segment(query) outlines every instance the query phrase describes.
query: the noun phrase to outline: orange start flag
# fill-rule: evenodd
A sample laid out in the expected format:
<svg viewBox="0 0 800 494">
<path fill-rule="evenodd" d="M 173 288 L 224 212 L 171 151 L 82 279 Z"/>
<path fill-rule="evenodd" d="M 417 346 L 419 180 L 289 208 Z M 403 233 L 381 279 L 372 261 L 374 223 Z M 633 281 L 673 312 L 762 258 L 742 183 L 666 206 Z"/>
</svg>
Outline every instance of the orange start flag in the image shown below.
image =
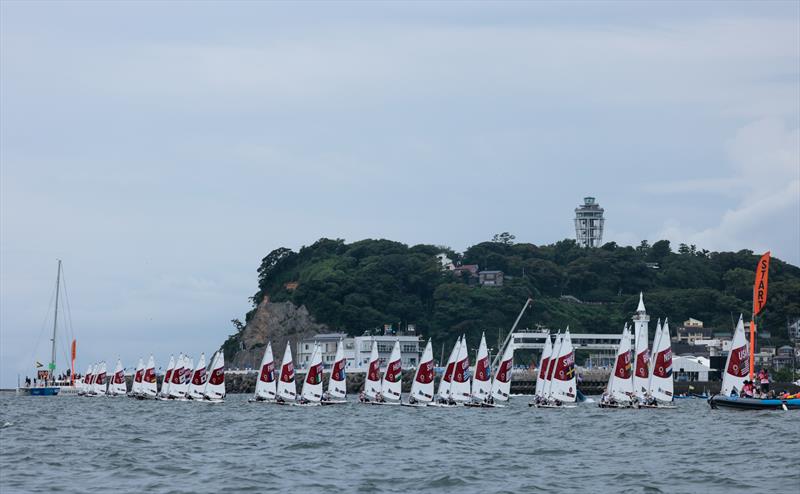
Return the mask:
<svg viewBox="0 0 800 494">
<path fill-rule="evenodd" d="M 71 349 L 71 369 L 70 378 L 71 384 L 74 383 L 74 377 L 75 373 L 74 369 L 74 365 L 76 357 L 76 340 L 74 339 L 72 340 Z"/>
<path fill-rule="evenodd" d="M 768 285 L 768 278 L 770 259 L 770 253 L 768 250 L 760 259 L 757 266 L 753 295 L 753 318 L 760 313 L 761 313 L 765 306 L 767 301 Z"/>
</svg>

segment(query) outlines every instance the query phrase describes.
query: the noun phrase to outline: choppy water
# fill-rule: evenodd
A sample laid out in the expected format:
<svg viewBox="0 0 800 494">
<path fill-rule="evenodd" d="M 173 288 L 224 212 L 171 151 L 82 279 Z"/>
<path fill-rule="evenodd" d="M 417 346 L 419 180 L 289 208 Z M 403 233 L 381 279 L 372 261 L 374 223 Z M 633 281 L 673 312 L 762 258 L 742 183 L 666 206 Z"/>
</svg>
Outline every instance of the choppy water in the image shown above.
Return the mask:
<svg viewBox="0 0 800 494">
<path fill-rule="evenodd" d="M 680 400 L 677 410 L 603 410 L 590 403 L 571 410 L 528 409 L 526 397 L 517 397 L 507 409 L 421 409 L 351 405 L 332 407 L 301 408 L 247 403 L 246 396 L 230 394 L 225 404 L 140 401 L 125 398 L 27 397 L 0 392 L 0 438 L 0 492 L 119 492 L 189 493 L 200 492 L 516 492 L 797 492 L 798 487 L 800 411 L 770 412 L 712 411 L 703 400 Z"/>
</svg>

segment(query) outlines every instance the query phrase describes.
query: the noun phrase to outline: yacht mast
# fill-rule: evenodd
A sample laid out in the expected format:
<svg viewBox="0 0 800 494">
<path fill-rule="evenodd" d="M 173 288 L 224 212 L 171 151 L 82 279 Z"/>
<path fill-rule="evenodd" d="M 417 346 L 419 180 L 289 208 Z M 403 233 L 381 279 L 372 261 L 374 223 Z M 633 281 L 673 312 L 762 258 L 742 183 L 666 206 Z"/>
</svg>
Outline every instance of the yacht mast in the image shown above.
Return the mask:
<svg viewBox="0 0 800 494">
<path fill-rule="evenodd" d="M 58 263 L 57 280 L 55 302 L 55 310 L 53 330 L 51 342 L 52 342 L 51 357 L 51 361 L 49 367 L 50 377 L 53 382 L 55 381 L 56 346 L 56 335 L 58 311 L 58 306 L 60 286 L 61 261 L 59 258 Z"/>
</svg>

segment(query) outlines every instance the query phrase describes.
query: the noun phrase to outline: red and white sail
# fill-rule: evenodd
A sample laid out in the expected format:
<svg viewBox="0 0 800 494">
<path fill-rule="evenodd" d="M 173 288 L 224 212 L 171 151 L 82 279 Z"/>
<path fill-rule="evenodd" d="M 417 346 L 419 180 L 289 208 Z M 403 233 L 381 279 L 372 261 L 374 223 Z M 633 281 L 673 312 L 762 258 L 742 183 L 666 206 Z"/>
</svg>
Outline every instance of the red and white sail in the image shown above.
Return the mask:
<svg viewBox="0 0 800 494">
<path fill-rule="evenodd" d="M 454 346 L 448 359 L 443 376 L 439 384 L 438 395 L 441 399 L 448 399 L 451 395 L 451 383 L 455 364 L 461 344 L 461 337 L 459 337 Z"/>
<path fill-rule="evenodd" d="M 114 373 L 110 380 L 108 391 L 108 395 L 113 396 L 122 396 L 127 394 L 127 388 L 124 371 L 121 360 L 119 358 L 115 367 Z"/>
<path fill-rule="evenodd" d="M 222 350 L 217 351 L 212 360 L 212 364 L 210 373 L 204 387 L 203 397 L 207 400 L 216 402 L 224 400 L 226 394 L 225 383 L 225 377 L 224 354 Z"/>
<path fill-rule="evenodd" d="M 199 400 L 203 399 L 203 394 L 207 378 L 206 363 L 204 353 L 201 353 L 201 355 L 196 366 L 194 366 L 190 380 L 187 393 L 187 397 L 193 400 Z"/>
<path fill-rule="evenodd" d="M 173 399 L 181 399 L 185 398 L 186 388 L 184 381 L 185 374 L 184 373 L 184 369 L 187 361 L 182 353 L 180 353 L 172 373 L 169 390 L 169 397 Z"/>
<path fill-rule="evenodd" d="M 472 391 L 471 395 L 472 399 L 481 402 L 485 400 L 490 396 L 491 390 L 491 372 L 487 344 L 486 345 L 485 333 L 483 333 L 481 339 L 477 355 L 475 370 L 472 379 Z"/>
<path fill-rule="evenodd" d="M 654 340 L 653 347 L 653 353 L 651 371 L 648 389 L 650 395 L 660 402 L 669 402 L 673 401 L 673 382 L 671 341 L 668 326 L 668 321 L 665 320 L 662 328 L 657 328 L 656 335 L 657 340 Z"/>
<path fill-rule="evenodd" d="M 255 399 L 260 400 L 274 400 L 276 397 L 276 379 L 274 359 L 271 343 L 269 341 L 263 355 L 260 367 L 259 377 L 256 383 L 255 395 Z"/>
<path fill-rule="evenodd" d="M 139 390 L 139 395 L 142 397 L 151 399 L 156 397 L 157 393 L 157 382 L 155 364 L 153 355 L 150 355 L 146 367 L 145 365 L 142 381 Z"/>
<path fill-rule="evenodd" d="M 106 388 L 107 384 L 106 379 L 107 372 L 106 363 L 103 361 L 98 364 L 99 369 L 96 373 L 95 378 L 93 385 L 93 393 L 99 396 L 103 396 L 107 393 Z"/>
<path fill-rule="evenodd" d="M 649 334 L 649 317 L 646 312 L 643 300 L 643 295 L 640 291 L 640 298 L 636 313 L 633 317 L 634 329 L 634 373 L 632 379 L 632 383 L 635 395 L 641 400 L 644 399 L 649 387 L 649 369 L 650 353 L 648 348 Z"/>
<path fill-rule="evenodd" d="M 513 341 L 509 341 L 505 349 L 502 357 L 496 370 L 492 384 L 491 394 L 495 401 L 506 401 L 509 399 L 511 379 L 513 364 L 513 351 L 514 353 Z"/>
<path fill-rule="evenodd" d="M 93 366 L 89 365 L 80 383 L 79 390 L 79 394 L 85 394 L 91 392 L 91 380 L 93 373 Z"/>
<path fill-rule="evenodd" d="M 321 346 L 315 343 L 301 392 L 301 398 L 311 403 L 318 403 L 322 400 L 323 382 L 323 372 L 322 353 Z"/>
<path fill-rule="evenodd" d="M 295 374 L 291 349 L 289 340 L 287 341 L 279 378 L 277 385 L 277 396 L 286 401 L 294 401 L 297 395 L 296 391 Z"/>
<path fill-rule="evenodd" d="M 535 395 L 542 398 L 545 398 L 545 390 L 547 381 L 547 375 L 549 368 L 550 357 L 552 356 L 552 343 L 549 334 L 546 334 L 544 346 L 541 356 L 537 376 Z"/>
<path fill-rule="evenodd" d="M 549 399 L 552 393 L 553 377 L 555 370 L 557 358 L 559 354 L 563 340 L 563 336 L 560 332 L 556 335 L 548 365 L 548 370 L 547 370 L 545 387 L 544 398 Z"/>
<path fill-rule="evenodd" d="M 346 361 L 344 354 L 343 344 L 341 340 L 337 344 L 336 354 L 330 376 L 328 387 L 328 394 L 331 399 L 342 400 L 346 398 L 346 375 L 345 371 L 346 367 Z"/>
<path fill-rule="evenodd" d="M 742 316 L 741 314 L 734 332 L 730 351 L 727 358 L 723 375 L 721 390 L 720 394 L 724 396 L 729 396 L 733 393 L 739 394 L 749 374 L 749 362 L 750 348 L 745 333 Z"/>
<path fill-rule="evenodd" d="M 467 346 L 465 336 L 462 335 L 462 343 L 459 349 L 458 357 L 453 370 L 453 375 L 450 389 L 451 391 L 451 398 L 457 402 L 465 402 L 470 400 L 470 380 L 469 371 L 470 365 Z"/>
<path fill-rule="evenodd" d="M 414 398 L 417 402 L 428 403 L 432 401 L 434 396 L 434 367 L 431 341 L 429 340 L 423 352 L 420 363 L 416 370 L 413 382 L 411 388 L 410 396 Z"/>
<path fill-rule="evenodd" d="M 377 342 L 373 339 L 365 384 L 364 392 L 367 398 L 371 400 L 376 398 L 377 394 L 381 392 L 380 361 L 377 346 Z"/>
<path fill-rule="evenodd" d="M 144 364 L 141 358 L 139 360 L 133 376 L 131 394 L 133 396 L 137 396 L 141 392 L 144 375 Z"/>
<path fill-rule="evenodd" d="M 393 347 L 384 375 L 382 383 L 381 392 L 385 400 L 390 401 L 399 401 L 401 396 L 402 374 L 402 367 L 400 345 L 399 340 L 396 340 Z"/>
<path fill-rule="evenodd" d="M 615 362 L 613 367 L 608 386 L 608 393 L 617 401 L 626 402 L 631 401 L 631 395 L 633 391 L 632 376 L 633 372 L 631 347 L 630 340 L 630 333 L 626 324 L 617 350 Z"/>
<path fill-rule="evenodd" d="M 563 337 L 558 354 L 555 358 L 555 364 L 551 387 L 550 398 L 556 400 L 566 403 L 571 403 L 576 401 L 577 395 L 577 385 L 575 369 L 575 356 L 570 334 L 568 328 Z"/>
<path fill-rule="evenodd" d="M 162 382 L 161 393 L 160 391 L 161 396 L 165 397 L 169 396 L 169 389 L 171 385 L 172 374 L 174 370 L 175 366 L 175 360 L 173 355 L 170 355 L 169 362 Z"/>
</svg>

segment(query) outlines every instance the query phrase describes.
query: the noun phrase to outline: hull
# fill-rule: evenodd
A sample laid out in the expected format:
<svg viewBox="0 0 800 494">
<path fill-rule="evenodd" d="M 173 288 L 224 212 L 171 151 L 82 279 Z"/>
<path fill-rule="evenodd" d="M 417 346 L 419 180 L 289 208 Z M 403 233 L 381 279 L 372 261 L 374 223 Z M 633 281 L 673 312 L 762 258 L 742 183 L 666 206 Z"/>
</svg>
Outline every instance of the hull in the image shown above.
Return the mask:
<svg viewBox="0 0 800 494">
<path fill-rule="evenodd" d="M 371 401 L 369 402 L 361 402 L 362 404 L 369 405 L 393 406 L 397 406 L 402 404 L 399 402 L 391 402 L 385 401 L 383 402 Z"/>
<path fill-rule="evenodd" d="M 619 409 L 627 409 L 634 408 L 633 404 L 625 403 L 610 404 L 608 403 L 598 403 L 598 407 L 600 408 Z"/>
<path fill-rule="evenodd" d="M 670 404 L 665 404 L 648 405 L 644 404 L 640 405 L 639 408 L 646 409 L 677 409 L 677 406 Z"/>
<path fill-rule="evenodd" d="M 324 406 L 340 405 L 344 405 L 348 403 L 346 400 L 329 400 L 325 401 L 321 401 L 320 404 Z"/>
<path fill-rule="evenodd" d="M 424 408 L 429 406 L 429 404 L 427 403 L 410 403 L 405 402 L 401 403 L 401 406 L 407 407 L 420 408 Z"/>
<path fill-rule="evenodd" d="M 292 406 L 301 407 L 315 407 L 322 406 L 320 402 L 301 403 L 297 402 L 296 403 L 292 403 Z"/>
<path fill-rule="evenodd" d="M 247 400 L 250 403 L 257 403 L 274 404 L 276 400 L 270 400 L 258 398 L 251 398 Z"/>
<path fill-rule="evenodd" d="M 40 387 L 24 388 L 20 388 L 22 394 L 26 394 L 32 396 L 57 396 L 60 391 L 59 387 L 54 386 L 52 387 Z"/>
<path fill-rule="evenodd" d="M 723 408 L 727 408 L 745 410 L 777 410 L 800 409 L 800 399 L 796 398 L 787 400 L 775 399 L 762 399 L 735 397 L 727 397 L 718 395 L 714 395 L 707 401 L 712 409 Z"/>
<path fill-rule="evenodd" d="M 528 406 L 530 407 L 548 409 L 560 409 L 577 408 L 577 405 L 573 404 L 564 404 L 560 405 L 550 404 L 541 404 L 529 403 Z"/>
</svg>

